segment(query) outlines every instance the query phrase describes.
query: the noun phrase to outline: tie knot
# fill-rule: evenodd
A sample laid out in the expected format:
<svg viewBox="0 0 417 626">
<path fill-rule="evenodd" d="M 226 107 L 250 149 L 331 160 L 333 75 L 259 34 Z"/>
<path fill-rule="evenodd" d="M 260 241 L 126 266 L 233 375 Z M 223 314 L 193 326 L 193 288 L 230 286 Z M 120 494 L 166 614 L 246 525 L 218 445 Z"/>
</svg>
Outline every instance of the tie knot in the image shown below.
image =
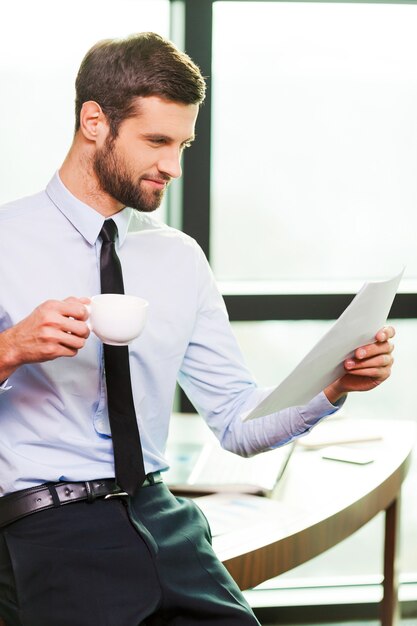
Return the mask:
<svg viewBox="0 0 417 626">
<path fill-rule="evenodd" d="M 116 223 L 111 219 L 104 221 L 103 225 L 99 235 L 103 242 L 115 242 L 117 235 L 118 231 Z"/>
</svg>

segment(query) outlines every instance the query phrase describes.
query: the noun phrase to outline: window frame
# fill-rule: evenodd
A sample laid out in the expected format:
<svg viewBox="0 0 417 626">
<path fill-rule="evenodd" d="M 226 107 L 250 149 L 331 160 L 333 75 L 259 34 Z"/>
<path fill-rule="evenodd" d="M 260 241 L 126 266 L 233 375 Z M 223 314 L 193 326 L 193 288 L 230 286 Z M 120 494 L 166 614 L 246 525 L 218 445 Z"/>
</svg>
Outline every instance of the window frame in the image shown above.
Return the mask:
<svg viewBox="0 0 417 626">
<path fill-rule="evenodd" d="M 212 116 L 211 93 L 211 69 L 213 21 L 213 4 L 218 0 L 171 0 L 172 6 L 181 6 L 180 17 L 184 20 L 183 37 L 184 49 L 199 66 L 207 81 L 207 97 L 200 111 L 196 127 L 196 135 L 198 139 L 192 149 L 184 154 L 184 166 L 182 186 L 182 206 L 181 229 L 197 240 L 210 262 L 210 229 L 211 183 L 211 122 Z M 231 321 L 246 321 L 319 319 L 328 320 L 337 318 L 356 294 L 350 292 L 330 294 L 326 293 L 300 293 L 296 294 L 270 293 L 250 293 L 223 294 Z M 413 318 L 417 309 L 417 292 L 398 293 L 390 313 L 390 318 L 403 319 Z M 417 0 L 365 0 L 336 0 L 341 3 L 370 4 L 417 4 Z M 242 0 L 254 2 L 300 2 L 301 0 Z M 330 3 L 334 0 L 303 0 L 311 3 Z M 222 0 L 228 2 L 234 2 L 239 0 Z"/>
<path fill-rule="evenodd" d="M 199 66 L 207 81 L 207 97 L 198 117 L 196 129 L 197 140 L 192 150 L 184 153 L 183 174 L 181 191 L 182 205 L 181 217 L 175 224 L 198 241 L 210 262 L 211 151 L 211 125 L 212 115 L 211 92 L 211 69 L 213 22 L 213 4 L 218 0 L 171 0 L 173 23 L 173 29 L 182 28 L 182 47 Z M 332 293 L 282 293 L 269 290 L 252 293 L 242 286 L 242 292 L 235 288 L 232 293 L 223 293 L 231 322 L 248 321 L 285 320 L 332 320 L 338 317 L 354 297 L 354 292 Z M 392 319 L 413 319 L 417 310 L 417 293 L 410 289 L 406 292 L 398 293 L 388 316 Z M 360 4 L 417 4 L 416 0 L 240 0 L 255 2 L 298 2 Z M 194 412 L 194 408 L 181 391 L 179 402 L 180 411 Z M 182 26 L 175 22 L 179 16 L 182 21 Z M 227 2 L 233 2 L 237 0 L 221 0 Z"/>
</svg>

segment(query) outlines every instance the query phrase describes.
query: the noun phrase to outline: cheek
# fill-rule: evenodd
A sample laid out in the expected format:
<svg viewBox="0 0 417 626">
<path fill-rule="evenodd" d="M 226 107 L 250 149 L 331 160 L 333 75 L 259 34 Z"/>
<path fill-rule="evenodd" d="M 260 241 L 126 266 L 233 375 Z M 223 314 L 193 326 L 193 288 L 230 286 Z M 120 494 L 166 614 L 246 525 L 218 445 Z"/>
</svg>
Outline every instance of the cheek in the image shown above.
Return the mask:
<svg viewBox="0 0 417 626">
<path fill-rule="evenodd" d="M 125 165 L 125 169 L 131 173 L 134 177 L 140 177 L 146 173 L 155 169 L 155 165 L 157 161 L 155 153 L 137 146 L 126 151 L 123 158 L 123 161 Z"/>
</svg>

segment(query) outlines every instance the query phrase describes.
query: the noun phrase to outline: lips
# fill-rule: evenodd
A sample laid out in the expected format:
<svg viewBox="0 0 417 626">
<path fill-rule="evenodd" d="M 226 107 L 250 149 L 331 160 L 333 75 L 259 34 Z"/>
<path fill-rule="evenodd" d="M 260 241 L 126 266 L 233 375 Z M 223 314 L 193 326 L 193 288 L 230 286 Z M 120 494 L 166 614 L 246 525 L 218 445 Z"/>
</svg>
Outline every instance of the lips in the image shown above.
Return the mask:
<svg viewBox="0 0 417 626">
<path fill-rule="evenodd" d="M 166 186 L 168 181 L 167 181 L 163 179 L 143 178 L 142 180 L 158 189 L 162 189 Z"/>
</svg>

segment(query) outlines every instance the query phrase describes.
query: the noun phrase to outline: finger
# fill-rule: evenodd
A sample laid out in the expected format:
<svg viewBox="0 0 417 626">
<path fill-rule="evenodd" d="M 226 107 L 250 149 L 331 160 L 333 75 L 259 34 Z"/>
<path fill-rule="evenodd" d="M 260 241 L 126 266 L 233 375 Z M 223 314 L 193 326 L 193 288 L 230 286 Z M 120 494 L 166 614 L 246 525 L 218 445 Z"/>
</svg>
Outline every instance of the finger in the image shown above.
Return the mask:
<svg viewBox="0 0 417 626">
<path fill-rule="evenodd" d="M 91 301 L 91 299 L 87 297 L 77 297 L 71 296 L 65 299 L 64 298 L 64 302 L 80 302 L 84 304 L 89 304 Z"/>
<path fill-rule="evenodd" d="M 74 356 L 85 344 L 85 338 L 70 334 L 60 330 L 52 326 L 39 329 L 39 332 L 36 339 L 35 361 L 39 362 L 52 360 L 62 356 Z"/>
<path fill-rule="evenodd" d="M 358 371 L 362 371 L 369 368 L 375 368 L 391 367 L 394 361 L 394 359 L 392 355 L 388 353 L 384 353 L 368 359 L 359 361 L 352 359 L 348 359 L 345 364 L 345 369 L 351 373 L 356 370 Z"/>
<path fill-rule="evenodd" d="M 73 317 L 77 319 L 82 319 L 87 313 L 84 305 L 78 300 L 74 298 L 60 301 L 58 300 L 49 300 L 42 303 L 36 310 L 39 315 L 46 321 L 51 320 L 57 320 L 59 316 Z"/>
<path fill-rule="evenodd" d="M 60 302 L 58 308 L 58 312 L 62 315 L 66 317 L 71 317 L 78 320 L 86 321 L 88 318 L 88 312 L 84 304 L 86 304 L 90 301 L 86 298 L 81 299 L 70 297 Z M 85 300 L 86 302 L 81 301 Z"/>
<path fill-rule="evenodd" d="M 395 330 L 392 326 L 388 326 L 379 330 L 376 334 L 375 338 L 375 342 L 370 343 L 359 347 L 355 350 L 355 356 L 358 358 L 365 358 L 372 354 L 381 353 L 380 346 L 382 346 L 382 351 L 384 351 L 386 344 L 393 345 L 388 341 L 395 336 Z"/>
<path fill-rule="evenodd" d="M 394 345 L 390 342 L 387 341 L 383 342 L 379 342 L 363 346 L 355 350 L 354 357 L 359 360 L 362 360 L 373 357 L 373 356 L 386 353 L 389 354 L 394 350 Z"/>
<path fill-rule="evenodd" d="M 349 371 L 349 376 L 354 376 L 359 378 L 375 380 L 381 382 L 385 380 L 390 376 L 391 372 L 391 367 L 383 367 L 381 368 L 368 368 L 360 369 Z"/>
<path fill-rule="evenodd" d="M 58 344 L 65 350 L 73 351 L 77 351 L 84 347 L 86 339 L 85 337 L 76 335 L 77 334 L 73 334 L 66 332 L 62 332 L 58 338 Z"/>
<path fill-rule="evenodd" d="M 86 339 L 90 333 L 90 329 L 84 321 L 80 321 L 72 318 L 63 317 L 61 323 L 61 330 L 67 333 Z"/>
<path fill-rule="evenodd" d="M 375 337 L 378 342 L 383 342 L 392 338 L 395 336 L 395 331 L 394 327 L 390 326 L 386 326 L 377 332 Z"/>
<path fill-rule="evenodd" d="M 357 359 L 353 357 L 347 359 L 344 363 L 345 369 L 349 370 L 367 367 L 375 365 L 383 367 L 391 364 L 394 362 L 394 358 L 392 354 L 394 347 L 390 345 L 383 352 L 370 354 L 365 358 Z"/>
</svg>

